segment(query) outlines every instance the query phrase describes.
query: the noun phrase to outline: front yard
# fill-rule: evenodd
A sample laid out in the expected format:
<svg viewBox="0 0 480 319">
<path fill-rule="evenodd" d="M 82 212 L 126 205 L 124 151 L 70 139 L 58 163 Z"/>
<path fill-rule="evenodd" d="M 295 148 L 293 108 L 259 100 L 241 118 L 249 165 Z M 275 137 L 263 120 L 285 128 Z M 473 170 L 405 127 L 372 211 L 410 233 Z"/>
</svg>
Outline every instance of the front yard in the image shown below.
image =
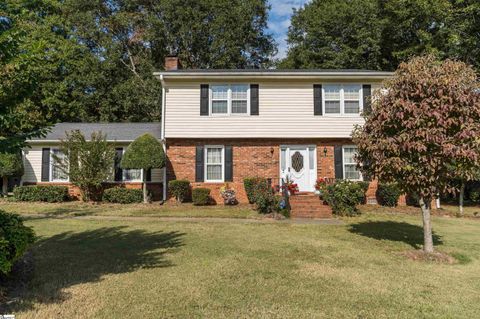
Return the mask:
<svg viewBox="0 0 480 319">
<path fill-rule="evenodd" d="M 480 266 L 480 220 L 433 217 L 437 249 L 457 257 L 458 262 L 454 264 L 413 261 L 403 256 L 404 252 L 418 248 L 422 243 L 421 218 L 412 215 L 373 211 L 358 217 L 344 219 L 342 225 L 329 225 L 282 223 L 245 223 L 238 219 L 227 222 L 204 221 L 200 222 L 127 219 L 122 220 L 76 219 L 71 215 L 131 215 L 140 216 L 159 215 L 191 216 L 193 209 L 164 207 L 153 209 L 142 205 L 126 206 L 84 206 L 77 203 L 59 204 L 36 204 L 2 203 L 2 209 L 30 214 L 33 210 L 45 214 L 43 218 L 29 219 L 26 223 L 33 227 L 39 237 L 31 252 L 35 267 L 31 285 L 15 292 L 24 302 L 10 304 L 9 309 L 20 318 L 129 318 L 194 317 L 217 318 L 307 318 L 316 317 L 339 318 L 473 318 L 479 316 Z M 259 217 L 247 207 L 241 207 L 233 212 L 234 217 Z M 232 215 L 231 210 L 218 207 L 198 214 Z"/>
</svg>

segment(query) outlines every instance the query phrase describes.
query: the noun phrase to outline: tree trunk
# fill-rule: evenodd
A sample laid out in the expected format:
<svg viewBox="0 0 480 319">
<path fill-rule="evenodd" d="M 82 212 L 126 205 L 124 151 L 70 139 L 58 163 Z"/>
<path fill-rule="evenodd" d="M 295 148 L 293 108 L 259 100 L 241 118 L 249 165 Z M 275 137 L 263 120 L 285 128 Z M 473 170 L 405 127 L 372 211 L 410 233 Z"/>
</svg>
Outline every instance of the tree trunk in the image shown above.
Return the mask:
<svg viewBox="0 0 480 319">
<path fill-rule="evenodd" d="M 463 216 L 464 197 L 465 189 L 465 184 L 463 180 L 461 183 L 459 197 L 459 215 L 462 216 Z"/>
<path fill-rule="evenodd" d="M 147 184 L 146 181 L 146 171 L 147 170 L 143 169 L 143 199 L 144 203 L 148 203 Z"/>
<path fill-rule="evenodd" d="M 430 215 L 431 203 L 431 199 L 429 198 L 427 199 L 421 198 L 419 202 L 422 212 L 423 221 L 424 237 L 424 244 L 423 249 L 425 253 L 431 253 L 434 251 L 433 240 L 431 221 Z"/>
<path fill-rule="evenodd" d="M 8 194 L 8 177 L 4 176 L 3 178 L 2 193 L 4 197 L 5 195 L 5 198 Z"/>
</svg>

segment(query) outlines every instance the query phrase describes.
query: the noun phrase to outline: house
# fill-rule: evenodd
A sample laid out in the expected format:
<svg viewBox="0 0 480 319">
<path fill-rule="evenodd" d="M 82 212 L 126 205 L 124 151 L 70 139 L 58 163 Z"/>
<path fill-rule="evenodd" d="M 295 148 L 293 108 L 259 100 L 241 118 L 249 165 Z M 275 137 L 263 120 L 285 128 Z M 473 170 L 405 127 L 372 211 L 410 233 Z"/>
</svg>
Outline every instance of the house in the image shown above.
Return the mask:
<svg viewBox="0 0 480 319">
<path fill-rule="evenodd" d="M 105 182 L 105 187 L 120 186 L 130 188 L 141 188 L 142 184 L 143 174 L 141 170 L 122 170 L 119 165 L 122 155 L 128 145 L 132 142 L 139 136 L 145 133 L 148 133 L 160 139 L 161 137 L 161 123 L 59 123 L 53 127 L 49 133 L 44 137 L 40 138 L 35 138 L 29 141 L 29 148 L 23 149 L 24 169 L 24 175 L 15 183 L 26 185 L 42 184 L 61 185 L 67 185 L 71 195 L 78 196 L 78 190 L 69 183 L 68 178 L 55 164 L 52 155 L 55 154 L 60 155 L 59 148 L 61 140 L 66 138 L 66 133 L 75 130 L 79 130 L 86 138 L 90 137 L 92 133 L 100 131 L 106 135 L 108 141 L 114 143 L 116 151 L 114 174 L 111 180 Z M 163 169 L 154 169 L 150 172 L 147 172 L 147 186 L 157 200 L 162 199 Z"/>
<path fill-rule="evenodd" d="M 165 71 L 154 73 L 162 83 L 163 88 L 162 115 L 162 139 L 166 142 L 167 165 L 166 180 L 185 179 L 192 181 L 193 187 L 209 187 L 213 197 L 218 203 L 221 199 L 219 190 L 226 182 L 235 189 L 240 202 L 247 202 L 243 184 L 244 177 L 260 176 L 271 179 L 272 184 L 278 184 L 287 177 L 297 183 L 301 192 L 313 192 L 316 180 L 321 177 L 341 179 L 362 180 L 353 158 L 357 149 L 350 138 L 354 126 L 363 124 L 362 111 L 370 109 L 372 92 L 381 87 L 381 83 L 393 73 L 362 70 L 184 70 L 176 57 L 167 57 Z M 372 183 L 368 193 L 373 200 L 376 186 Z"/>
</svg>

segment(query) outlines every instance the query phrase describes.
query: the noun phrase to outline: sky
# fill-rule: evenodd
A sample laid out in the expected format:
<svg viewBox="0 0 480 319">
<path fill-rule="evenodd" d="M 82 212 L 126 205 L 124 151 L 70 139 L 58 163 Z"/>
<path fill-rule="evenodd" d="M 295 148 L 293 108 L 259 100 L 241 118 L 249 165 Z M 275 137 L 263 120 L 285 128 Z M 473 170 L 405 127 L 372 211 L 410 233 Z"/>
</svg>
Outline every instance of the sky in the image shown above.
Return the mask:
<svg viewBox="0 0 480 319">
<path fill-rule="evenodd" d="M 292 8 L 300 8 L 310 0 L 269 0 L 271 7 L 268 24 L 268 29 L 273 35 L 278 45 L 278 51 L 277 58 L 283 58 L 286 56 L 287 48 L 287 43 L 286 43 L 288 28 L 290 25 L 290 20 L 292 12 Z"/>
</svg>

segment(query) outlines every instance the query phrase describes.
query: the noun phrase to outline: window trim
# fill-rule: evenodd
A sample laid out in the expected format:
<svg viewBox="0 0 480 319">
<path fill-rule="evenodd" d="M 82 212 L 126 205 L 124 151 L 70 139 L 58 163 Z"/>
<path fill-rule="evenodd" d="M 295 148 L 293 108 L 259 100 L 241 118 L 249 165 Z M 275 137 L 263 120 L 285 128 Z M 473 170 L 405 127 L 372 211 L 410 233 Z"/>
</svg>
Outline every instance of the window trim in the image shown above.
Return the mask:
<svg viewBox="0 0 480 319">
<path fill-rule="evenodd" d="M 322 86 L 322 114 L 325 116 L 340 117 L 359 117 L 363 110 L 363 83 L 323 83 Z M 329 100 L 326 98 L 325 87 L 329 86 L 340 86 L 340 113 L 326 113 L 325 102 Z M 345 113 L 345 101 L 355 101 L 350 99 L 345 99 L 344 87 L 347 86 L 354 86 L 352 85 L 359 86 L 359 113 Z"/>
<path fill-rule="evenodd" d="M 209 112 L 210 116 L 217 116 L 221 117 L 226 116 L 250 116 L 251 93 L 250 84 L 248 83 L 210 83 L 209 86 Z M 232 113 L 232 86 L 238 86 L 243 85 L 247 87 L 247 96 L 246 100 L 247 104 L 247 108 L 246 113 Z M 228 88 L 227 95 L 227 113 L 212 113 L 213 99 L 213 86 L 225 86 Z"/>
<path fill-rule="evenodd" d="M 358 170 L 359 174 L 359 179 L 347 179 L 346 176 L 346 171 L 345 169 L 346 165 L 354 165 L 350 163 L 345 163 L 345 148 L 353 148 L 357 149 L 359 148 L 355 145 L 343 145 L 342 148 L 342 164 L 343 176 L 342 176 L 344 180 L 357 181 L 363 181 L 363 177 L 361 172 L 362 171 Z"/>
<path fill-rule="evenodd" d="M 53 157 L 54 152 L 56 151 L 60 151 L 60 148 L 52 148 L 54 147 L 50 148 L 50 152 L 49 171 L 49 182 L 54 183 L 68 183 L 70 182 L 68 173 L 66 179 L 53 179 L 53 169 L 55 161 L 55 160 Z M 63 156 L 65 156 L 65 153 L 64 155 L 62 151 Z"/>
<path fill-rule="evenodd" d="M 225 146 L 223 145 L 204 145 L 204 179 L 206 183 L 224 183 L 225 179 Z M 208 149 L 210 148 L 221 148 L 221 170 L 222 178 L 219 180 L 212 180 L 208 179 L 208 168 L 207 170 L 208 165 L 209 165 L 207 160 L 208 158 Z M 210 164 L 213 165 L 220 165 L 218 164 Z"/>
</svg>

